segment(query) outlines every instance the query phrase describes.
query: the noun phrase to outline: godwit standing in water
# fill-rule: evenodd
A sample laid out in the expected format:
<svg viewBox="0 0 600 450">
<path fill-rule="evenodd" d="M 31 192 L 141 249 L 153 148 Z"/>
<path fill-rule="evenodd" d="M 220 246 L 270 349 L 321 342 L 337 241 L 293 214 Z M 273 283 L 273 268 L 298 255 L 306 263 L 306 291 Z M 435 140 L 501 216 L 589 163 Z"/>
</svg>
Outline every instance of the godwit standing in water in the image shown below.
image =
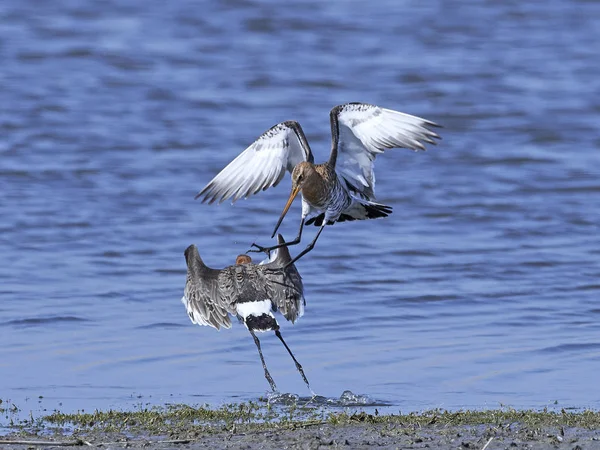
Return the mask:
<svg viewBox="0 0 600 450">
<path fill-rule="evenodd" d="M 291 263 L 291 257 L 282 236 L 278 234 L 278 244 L 283 245 L 266 263 L 258 265 L 252 263 L 250 257 L 246 255 L 237 256 L 236 265 L 219 270 L 210 268 L 204 264 L 195 245 L 190 245 L 184 252 L 188 269 L 184 295 L 182 299 L 191 320 L 194 324 L 211 326 L 217 329 L 231 327 L 230 314 L 238 317 L 246 326 L 253 338 L 258 350 L 263 367 L 265 376 L 273 391 L 278 390 L 267 368 L 261 349 L 260 343 L 255 333 L 273 330 L 292 358 L 304 381 L 310 390 L 310 386 L 302 368 L 281 335 L 278 324 L 273 314 L 277 310 L 289 321 L 293 322 L 303 315 L 305 303 L 302 280 L 295 266 Z"/>
<path fill-rule="evenodd" d="M 273 232 L 274 236 L 297 194 L 302 192 L 302 217 L 298 234 L 295 239 L 283 245 L 292 245 L 300 242 L 304 225 L 314 224 L 320 227 L 312 242 L 289 263 L 294 262 L 313 248 L 325 226 L 337 222 L 387 217 L 392 211 L 391 207 L 375 202 L 373 162 L 377 154 L 391 148 L 406 148 L 417 151 L 426 149 L 423 143 L 435 144 L 434 138 L 441 138 L 428 128 L 439 125 L 422 118 L 364 103 L 350 103 L 334 107 L 330 113 L 332 144 L 329 160 L 322 164 L 315 164 L 311 150 L 300 124 L 294 121 L 282 122 L 269 129 L 218 174 L 195 198 L 203 197 L 203 202 L 221 202 L 232 197 L 232 203 L 239 199 L 277 185 L 288 170 L 292 175 L 292 191 Z M 258 250 L 268 251 L 282 246 L 263 247 L 253 244 Z"/>
</svg>

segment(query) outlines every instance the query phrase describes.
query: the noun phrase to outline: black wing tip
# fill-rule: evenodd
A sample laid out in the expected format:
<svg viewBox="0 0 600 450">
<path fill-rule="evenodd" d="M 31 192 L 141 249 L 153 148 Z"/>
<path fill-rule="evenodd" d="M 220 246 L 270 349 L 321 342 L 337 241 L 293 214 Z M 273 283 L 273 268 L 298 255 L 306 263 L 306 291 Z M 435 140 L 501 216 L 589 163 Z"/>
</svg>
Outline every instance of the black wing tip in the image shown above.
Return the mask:
<svg viewBox="0 0 600 450">
<path fill-rule="evenodd" d="M 217 192 L 213 193 L 207 192 L 205 195 L 203 190 L 202 192 L 200 193 L 204 195 L 204 197 L 202 201 L 203 204 L 208 202 L 209 205 L 211 205 L 216 201 L 217 201 L 219 193 Z M 218 203 L 220 204 L 224 199 L 225 198 L 221 198 Z"/>
<path fill-rule="evenodd" d="M 196 200 L 201 197 L 204 196 L 203 200 L 202 198 L 202 203 L 204 203 L 207 201 L 208 195 L 207 191 L 211 188 L 211 184 L 213 183 L 210 183 L 207 185 L 199 192 L 194 196 L 194 200 Z"/>
<path fill-rule="evenodd" d="M 195 244 L 191 244 L 186 248 L 184 252 L 184 256 L 186 260 L 186 262 L 190 260 L 190 258 L 194 256 L 196 254 L 198 254 L 198 252 L 197 248 Z"/>
<path fill-rule="evenodd" d="M 437 141 L 433 139 L 442 140 L 440 136 L 435 133 L 430 132 L 426 137 L 419 138 L 421 139 L 418 142 L 418 148 L 412 149 L 417 152 L 420 151 L 427 151 L 427 147 L 422 143 L 425 143 L 429 145 L 436 146 L 438 145 L 438 141 Z"/>
<path fill-rule="evenodd" d="M 430 132 L 427 137 L 428 137 L 428 139 L 424 139 L 424 141 L 431 145 L 436 146 L 438 145 L 438 141 L 442 141 L 443 139 L 441 136 L 434 132 Z M 442 128 L 444 127 L 440 126 L 438 127 Z"/>
<path fill-rule="evenodd" d="M 433 127 L 442 129 L 445 127 L 435 122 L 423 119 L 424 123 L 423 127 L 426 131 L 420 139 L 422 141 L 432 145 L 436 145 L 439 143 L 435 139 L 441 141 L 443 138 L 439 134 L 426 127 Z M 422 149 L 426 150 L 425 148 Z"/>
<path fill-rule="evenodd" d="M 445 128 L 444 125 L 438 124 L 440 123 L 435 122 L 425 119 L 423 119 L 425 123 L 426 126 L 428 126 L 441 129 Z M 438 138 L 441 139 L 435 132 L 432 132 L 433 135 Z"/>
</svg>

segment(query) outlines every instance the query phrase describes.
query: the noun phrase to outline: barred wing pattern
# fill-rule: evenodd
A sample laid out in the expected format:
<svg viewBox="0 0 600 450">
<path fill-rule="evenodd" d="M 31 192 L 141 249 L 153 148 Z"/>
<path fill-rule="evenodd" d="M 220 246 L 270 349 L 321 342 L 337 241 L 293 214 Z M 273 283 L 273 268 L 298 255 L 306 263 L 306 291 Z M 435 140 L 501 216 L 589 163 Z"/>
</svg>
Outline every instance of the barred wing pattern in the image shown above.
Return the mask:
<svg viewBox="0 0 600 450">
<path fill-rule="evenodd" d="M 305 300 L 304 296 L 302 279 L 294 264 L 293 264 L 282 270 L 281 268 L 292 260 L 288 248 L 284 246 L 277 249 L 272 255 L 268 263 L 260 265 L 266 269 L 264 272 L 268 282 L 267 284 L 270 288 L 270 298 L 282 315 L 289 321 L 293 323 L 304 314 Z M 286 243 L 281 234 L 277 234 L 278 244 Z"/>
<path fill-rule="evenodd" d="M 303 315 L 305 304 L 302 281 L 294 264 L 284 269 L 282 267 L 292 259 L 286 247 L 279 248 L 269 261 L 262 264 L 246 264 L 229 266 L 221 270 L 211 269 L 204 264 L 195 245 L 190 245 L 185 252 L 188 271 L 186 284 L 182 300 L 192 322 L 199 325 L 208 325 L 217 329 L 231 327 L 230 315 L 237 315 L 237 305 L 249 302 L 271 301 L 274 310 L 279 310 L 286 319 L 293 322 Z M 285 242 L 282 236 L 278 234 L 278 241 L 281 245 Z"/>
<path fill-rule="evenodd" d="M 422 118 L 364 103 L 350 103 L 334 107 L 331 111 L 330 118 L 332 126 L 333 140 L 332 157 L 336 158 L 336 173 L 345 180 L 349 189 L 363 198 L 371 201 L 375 200 L 374 190 L 375 178 L 373 168 L 375 157 L 387 149 L 396 148 L 405 148 L 417 151 L 426 149 L 423 143 L 436 144 L 435 139 L 442 139 L 427 127 L 440 127 L 435 123 Z"/>
<path fill-rule="evenodd" d="M 256 269 L 256 265 L 250 263 L 241 265 L 229 266 L 221 270 L 219 277 L 219 291 L 224 303 L 236 305 L 242 303 L 260 301 L 269 299 L 265 276 L 262 272 Z"/>
<path fill-rule="evenodd" d="M 218 330 L 222 327 L 227 328 L 231 328 L 231 322 L 229 314 L 235 314 L 232 303 L 223 300 L 220 290 L 220 271 L 207 267 L 202 260 L 195 245 L 191 245 L 186 249 L 185 254 L 188 269 L 187 278 L 182 301 L 193 324 L 212 326 Z"/>
</svg>

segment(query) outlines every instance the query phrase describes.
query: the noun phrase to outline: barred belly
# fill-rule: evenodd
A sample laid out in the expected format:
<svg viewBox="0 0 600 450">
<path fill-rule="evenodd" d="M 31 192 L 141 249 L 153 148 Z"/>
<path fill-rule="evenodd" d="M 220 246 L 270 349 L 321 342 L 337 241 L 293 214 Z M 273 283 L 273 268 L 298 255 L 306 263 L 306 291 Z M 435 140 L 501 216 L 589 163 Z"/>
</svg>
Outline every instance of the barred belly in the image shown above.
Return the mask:
<svg viewBox="0 0 600 450">
<path fill-rule="evenodd" d="M 325 224 L 331 224 L 339 218 L 343 211 L 347 209 L 351 204 L 352 200 L 347 191 L 342 186 L 340 182 L 336 179 L 330 194 L 329 201 L 325 210 Z"/>
</svg>

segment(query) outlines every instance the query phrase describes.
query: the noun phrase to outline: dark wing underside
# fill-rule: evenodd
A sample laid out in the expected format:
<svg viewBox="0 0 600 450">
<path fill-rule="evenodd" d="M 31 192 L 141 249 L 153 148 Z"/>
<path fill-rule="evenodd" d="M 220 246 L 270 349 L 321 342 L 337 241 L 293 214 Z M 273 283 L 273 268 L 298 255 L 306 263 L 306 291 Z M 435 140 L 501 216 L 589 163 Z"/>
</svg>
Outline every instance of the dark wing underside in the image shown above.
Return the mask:
<svg viewBox="0 0 600 450">
<path fill-rule="evenodd" d="M 292 260 L 291 256 L 287 247 L 281 247 L 274 252 L 269 262 L 260 266 L 264 269 L 265 277 L 267 278 L 271 299 L 281 314 L 289 321 L 293 323 L 304 314 L 305 299 L 303 293 L 303 285 L 301 277 L 294 264 L 283 269 L 281 268 Z M 281 234 L 277 234 L 278 242 L 280 244 L 286 243 Z"/>
<path fill-rule="evenodd" d="M 225 300 L 221 294 L 219 286 L 219 275 L 221 271 L 209 268 L 203 262 L 200 257 L 196 246 L 192 245 L 185 252 L 186 260 L 188 268 L 187 278 L 182 301 L 186 307 L 189 316 L 192 322 L 199 325 L 207 325 L 219 329 L 222 327 L 227 328 L 231 328 L 231 322 L 229 314 L 234 312 L 230 304 Z"/>
</svg>

